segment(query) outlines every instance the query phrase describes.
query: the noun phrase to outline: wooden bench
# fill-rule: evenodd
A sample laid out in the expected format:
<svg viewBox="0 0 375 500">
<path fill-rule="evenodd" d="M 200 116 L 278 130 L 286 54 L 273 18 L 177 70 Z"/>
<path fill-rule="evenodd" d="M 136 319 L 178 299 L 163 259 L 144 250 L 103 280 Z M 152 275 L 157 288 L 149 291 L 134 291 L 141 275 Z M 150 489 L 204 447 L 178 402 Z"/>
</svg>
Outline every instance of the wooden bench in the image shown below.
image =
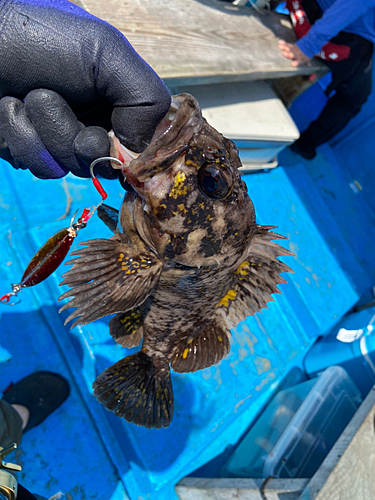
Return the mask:
<svg viewBox="0 0 375 500">
<path fill-rule="evenodd" d="M 76 3 L 94 15 L 105 20 L 120 30 L 128 39 L 138 53 L 149 63 L 165 82 L 169 86 L 204 84 L 254 80 L 265 80 L 317 73 L 324 67 L 320 62 L 314 61 L 311 67 L 293 68 L 281 54 L 277 46 L 278 38 L 292 42 L 296 39 L 287 16 L 273 12 L 264 11 L 263 15 L 249 6 L 241 7 L 218 0 L 76 0 Z"/>
</svg>

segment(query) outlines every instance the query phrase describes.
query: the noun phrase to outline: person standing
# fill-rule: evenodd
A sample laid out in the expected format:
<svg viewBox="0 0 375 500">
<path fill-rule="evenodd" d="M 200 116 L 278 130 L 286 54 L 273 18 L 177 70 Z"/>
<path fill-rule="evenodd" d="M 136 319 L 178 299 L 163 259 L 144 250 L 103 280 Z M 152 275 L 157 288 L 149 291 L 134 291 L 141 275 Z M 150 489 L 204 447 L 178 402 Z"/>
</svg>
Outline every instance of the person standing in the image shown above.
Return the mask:
<svg viewBox="0 0 375 500">
<path fill-rule="evenodd" d="M 373 44 L 375 40 L 375 0 L 288 0 L 287 5 L 298 41 L 293 44 L 280 40 L 279 47 L 283 56 L 292 60 L 292 67 L 310 63 L 311 58 L 318 57 L 327 65 L 332 74 L 332 81 L 324 93 L 330 98 L 318 118 L 312 122 L 291 147 L 293 151 L 310 160 L 316 156 L 316 148 L 328 141 L 345 127 L 350 120 L 359 112 L 371 92 L 372 82 L 372 66 Z"/>
</svg>

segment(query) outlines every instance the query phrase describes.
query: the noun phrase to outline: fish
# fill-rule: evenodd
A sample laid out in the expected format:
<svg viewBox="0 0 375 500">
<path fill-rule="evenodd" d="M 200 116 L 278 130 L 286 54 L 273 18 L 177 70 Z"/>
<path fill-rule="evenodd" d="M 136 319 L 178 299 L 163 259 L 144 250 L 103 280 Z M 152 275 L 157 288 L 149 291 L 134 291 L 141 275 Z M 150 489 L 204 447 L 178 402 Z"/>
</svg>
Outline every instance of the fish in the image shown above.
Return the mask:
<svg viewBox="0 0 375 500">
<path fill-rule="evenodd" d="M 278 258 L 294 254 L 272 240 L 286 238 L 270 230 L 276 227 L 257 225 L 254 207 L 239 169 L 241 164 L 237 148 L 233 142 L 222 135 L 204 120 L 198 101 L 190 93 L 174 96 L 170 112 L 155 132 L 154 139 L 139 156 L 129 155 L 116 136 L 112 137 L 112 152 L 123 164 L 123 171 L 132 189 L 126 192 L 119 210 L 104 204 L 98 210 L 98 215 L 114 234 L 108 239 L 101 238 L 79 243 L 85 247 L 70 253 L 75 258 L 66 263 L 73 267 L 64 274 L 62 284 L 71 287 L 59 300 L 70 299 L 59 311 L 75 308 L 65 321 L 84 325 L 108 315 L 114 315 L 109 322 L 109 333 L 115 341 L 127 349 L 141 345 L 140 351 L 125 357 L 105 370 L 93 383 L 94 395 L 107 409 L 129 422 L 149 428 L 166 428 L 173 419 L 174 401 L 170 370 L 179 373 L 193 372 L 212 366 L 225 358 L 230 350 L 230 330 L 248 316 L 260 311 L 273 299 L 272 294 L 281 293 L 277 286 L 287 281 L 279 274 L 293 270 Z"/>
</svg>

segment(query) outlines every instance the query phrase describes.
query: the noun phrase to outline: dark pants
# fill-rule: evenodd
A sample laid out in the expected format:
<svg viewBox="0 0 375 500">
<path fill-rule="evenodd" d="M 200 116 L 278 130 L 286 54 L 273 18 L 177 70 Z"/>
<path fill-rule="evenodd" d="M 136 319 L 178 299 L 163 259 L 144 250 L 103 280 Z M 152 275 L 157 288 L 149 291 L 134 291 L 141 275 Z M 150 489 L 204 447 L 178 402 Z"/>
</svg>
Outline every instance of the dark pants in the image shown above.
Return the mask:
<svg viewBox="0 0 375 500">
<path fill-rule="evenodd" d="M 0 400 L 0 445 L 4 448 L 8 446 L 13 443 L 20 444 L 22 435 L 22 422 L 21 418 L 14 408 L 9 404 L 1 399 Z"/>
<path fill-rule="evenodd" d="M 348 45 L 351 49 L 349 58 L 338 62 L 323 60 L 332 73 L 332 82 L 326 90 L 327 97 L 334 89 L 336 93 L 330 98 L 319 117 L 301 135 L 300 141 L 301 145 L 305 144 L 309 149 L 314 148 L 328 141 L 345 127 L 348 122 L 358 113 L 370 94 L 372 83 L 372 65 L 373 43 L 357 35 L 344 32 L 340 33 L 330 41 L 336 44 Z M 313 0 L 303 0 L 302 3 L 311 25 L 324 14 L 318 4 Z"/>
<path fill-rule="evenodd" d="M 4 448 L 14 443 L 18 445 L 20 444 L 22 435 L 22 422 L 21 418 L 11 405 L 1 399 L 0 400 L 0 445 Z M 34 495 L 20 485 L 18 485 L 18 491 L 17 500 L 46 500 L 45 498 L 38 495 Z"/>
</svg>

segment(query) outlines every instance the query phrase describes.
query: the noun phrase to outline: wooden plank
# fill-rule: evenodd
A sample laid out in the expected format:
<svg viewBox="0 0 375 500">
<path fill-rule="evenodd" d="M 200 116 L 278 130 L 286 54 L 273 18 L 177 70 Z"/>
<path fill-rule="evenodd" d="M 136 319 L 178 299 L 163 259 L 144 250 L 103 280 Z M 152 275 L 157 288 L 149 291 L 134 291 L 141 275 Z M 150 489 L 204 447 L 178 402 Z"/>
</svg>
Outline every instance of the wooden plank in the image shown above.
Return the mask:
<svg viewBox="0 0 375 500">
<path fill-rule="evenodd" d="M 186 477 L 174 488 L 180 500 L 227 500 L 231 499 L 246 500 L 263 500 L 260 490 L 263 480 L 245 479 L 233 479 L 219 478 L 211 479 Z"/>
<path fill-rule="evenodd" d="M 281 479 L 268 478 L 263 484 L 261 490 L 263 496 L 263 500 L 297 500 L 301 493 L 307 485 L 309 481 L 308 479 L 295 478 Z"/>
<path fill-rule="evenodd" d="M 373 388 L 323 463 L 300 496 L 299 500 L 371 500 L 375 498 L 375 441 L 374 426 L 375 404 L 375 388 Z"/>
<path fill-rule="evenodd" d="M 230 478 L 221 478 L 209 479 L 186 477 L 176 487 L 176 492 L 180 500 L 247 500 L 295 500 L 305 487 L 308 481 L 307 479 L 275 479 L 271 478 L 266 480 L 262 479 Z"/>
<path fill-rule="evenodd" d="M 286 78 L 279 78 L 268 81 L 272 89 L 288 109 L 293 102 L 293 101 L 328 72 L 328 68 L 325 67 L 320 69 L 313 75 L 296 75 Z"/>
<path fill-rule="evenodd" d="M 215 0 L 78 0 L 77 3 L 94 15 L 105 20 L 116 27 L 125 35 L 136 50 L 170 86 L 185 84 L 218 83 L 228 81 L 243 81 L 283 77 L 298 74 L 312 74 L 321 66 L 320 62 L 314 61 L 312 67 L 291 68 L 289 60 L 284 59 L 277 47 L 277 40 L 282 38 L 288 41 L 295 41 L 294 34 L 287 16 L 265 11 L 264 15 L 257 13 L 252 7 L 238 7 L 226 2 Z"/>
</svg>

